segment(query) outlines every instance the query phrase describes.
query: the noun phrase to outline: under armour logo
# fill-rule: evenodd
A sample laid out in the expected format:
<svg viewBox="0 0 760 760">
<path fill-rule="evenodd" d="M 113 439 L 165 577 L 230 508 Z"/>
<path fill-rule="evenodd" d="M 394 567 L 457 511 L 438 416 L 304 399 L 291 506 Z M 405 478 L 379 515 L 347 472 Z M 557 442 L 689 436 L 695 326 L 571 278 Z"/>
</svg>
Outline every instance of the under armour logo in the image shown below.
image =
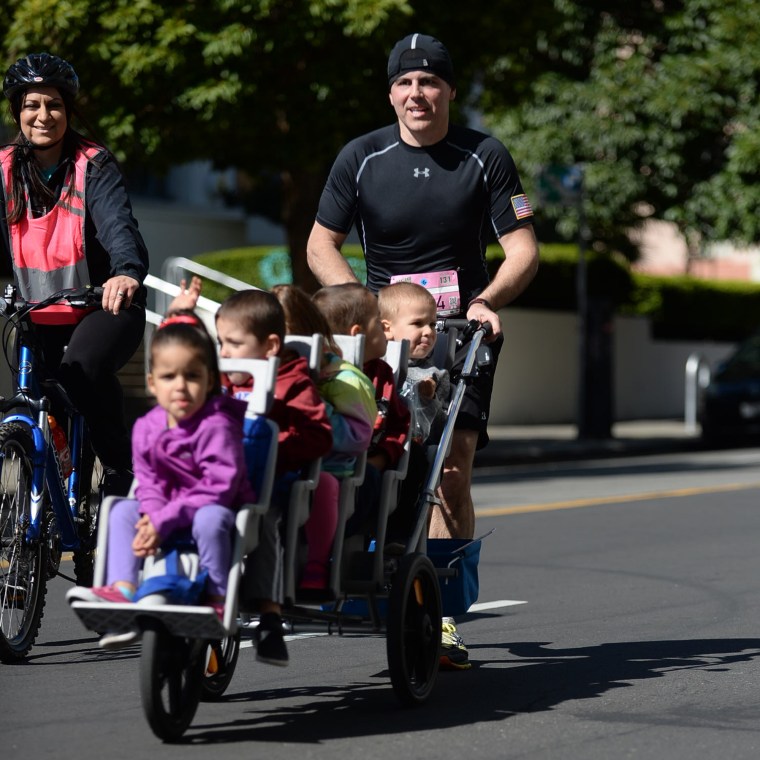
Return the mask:
<svg viewBox="0 0 760 760">
<path fill-rule="evenodd" d="M 428 178 L 430 175 L 430 169 L 426 167 L 426 168 L 422 169 L 416 168 L 414 170 L 414 177 L 417 178 L 421 176 Z"/>
</svg>

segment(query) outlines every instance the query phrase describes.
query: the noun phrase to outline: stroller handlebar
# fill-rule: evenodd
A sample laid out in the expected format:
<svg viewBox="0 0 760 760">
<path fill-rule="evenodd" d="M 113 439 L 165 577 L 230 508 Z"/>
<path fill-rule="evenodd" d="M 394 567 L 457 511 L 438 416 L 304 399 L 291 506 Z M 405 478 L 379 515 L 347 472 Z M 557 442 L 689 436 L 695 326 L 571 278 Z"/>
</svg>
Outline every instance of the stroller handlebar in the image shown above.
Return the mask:
<svg viewBox="0 0 760 760">
<path fill-rule="evenodd" d="M 481 323 L 477 320 L 469 320 L 462 318 L 442 318 L 437 320 L 436 325 L 436 332 L 445 332 L 451 329 L 455 329 L 459 331 L 457 342 L 460 345 L 471 338 L 480 329 L 483 333 L 483 337 L 489 336 L 492 332 L 492 325 L 488 322 Z"/>
</svg>

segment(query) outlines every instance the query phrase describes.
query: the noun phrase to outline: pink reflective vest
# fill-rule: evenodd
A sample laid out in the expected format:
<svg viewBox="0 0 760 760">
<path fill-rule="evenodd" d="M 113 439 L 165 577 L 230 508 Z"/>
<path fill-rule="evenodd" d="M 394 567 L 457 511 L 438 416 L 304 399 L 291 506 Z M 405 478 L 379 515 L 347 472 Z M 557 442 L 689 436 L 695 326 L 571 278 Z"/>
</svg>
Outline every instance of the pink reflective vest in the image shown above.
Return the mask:
<svg viewBox="0 0 760 760">
<path fill-rule="evenodd" d="M 18 223 L 8 225 L 10 248 L 13 259 L 13 268 L 20 296 L 29 302 L 37 302 L 64 288 L 77 288 L 91 283 L 85 253 L 84 229 L 85 225 L 85 182 L 88 162 L 102 151 L 97 146 L 88 145 L 77 151 L 73 167 L 64 181 L 59 199 L 48 213 L 38 218 L 32 217 L 27 189 L 27 216 Z M 75 309 L 65 304 L 58 304 L 33 312 L 33 321 L 42 324 L 75 324 L 83 318 L 90 310 Z M 2 168 L 7 212 L 11 212 L 11 167 L 14 148 L 0 149 L 0 164 Z"/>
</svg>

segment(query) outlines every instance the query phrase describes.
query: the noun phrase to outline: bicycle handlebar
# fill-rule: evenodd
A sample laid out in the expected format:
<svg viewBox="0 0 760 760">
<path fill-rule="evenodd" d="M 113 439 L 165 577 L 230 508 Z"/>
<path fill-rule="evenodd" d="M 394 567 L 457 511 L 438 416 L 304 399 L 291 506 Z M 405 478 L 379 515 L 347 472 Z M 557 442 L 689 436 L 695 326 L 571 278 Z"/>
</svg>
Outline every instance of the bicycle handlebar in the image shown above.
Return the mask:
<svg viewBox="0 0 760 760">
<path fill-rule="evenodd" d="M 4 315 L 12 314 L 21 312 L 26 313 L 52 305 L 61 301 L 67 301 L 69 305 L 75 308 L 86 308 L 99 305 L 102 301 L 103 287 L 94 287 L 89 285 L 78 288 L 63 289 L 52 294 L 39 302 L 29 302 L 17 296 L 16 287 L 7 284 L 3 298 L 3 302 L 0 306 Z"/>
</svg>

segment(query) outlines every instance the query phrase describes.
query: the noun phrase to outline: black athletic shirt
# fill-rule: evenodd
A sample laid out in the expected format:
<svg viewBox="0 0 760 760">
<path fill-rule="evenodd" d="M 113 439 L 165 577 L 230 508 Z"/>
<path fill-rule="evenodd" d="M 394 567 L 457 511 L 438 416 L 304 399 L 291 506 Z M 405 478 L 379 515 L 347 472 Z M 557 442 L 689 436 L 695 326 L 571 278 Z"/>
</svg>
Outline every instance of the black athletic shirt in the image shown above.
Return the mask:
<svg viewBox="0 0 760 760">
<path fill-rule="evenodd" d="M 320 201 L 316 221 L 332 231 L 347 234 L 355 223 L 365 253 L 368 287 L 375 292 L 387 283 L 392 275 L 457 269 L 463 305 L 482 291 L 488 283 L 484 251 L 489 240 L 532 222 L 533 215 L 511 156 L 498 140 L 477 131 L 451 125 L 445 139 L 432 146 L 417 148 L 402 142 L 397 124 L 371 132 L 348 143 L 336 158 Z"/>
</svg>

